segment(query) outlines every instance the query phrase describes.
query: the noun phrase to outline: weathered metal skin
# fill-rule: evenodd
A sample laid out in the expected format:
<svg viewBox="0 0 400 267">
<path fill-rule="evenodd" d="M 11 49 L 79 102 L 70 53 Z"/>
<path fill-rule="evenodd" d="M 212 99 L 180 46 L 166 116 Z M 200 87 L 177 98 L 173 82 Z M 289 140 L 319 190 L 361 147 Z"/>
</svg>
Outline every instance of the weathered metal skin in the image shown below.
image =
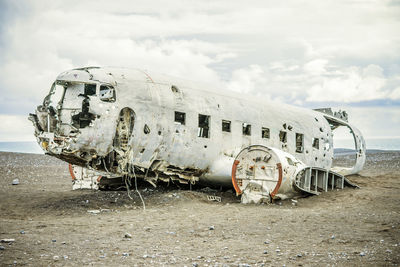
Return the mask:
<svg viewBox="0 0 400 267">
<path fill-rule="evenodd" d="M 58 76 L 49 95 L 30 118 L 34 125 L 37 140 L 47 154 L 54 156 L 73 164 L 95 170 L 106 176 L 138 176 L 154 184 L 159 180 L 177 180 L 184 183 L 204 182 L 232 186 L 231 179 L 232 163 L 241 150 L 251 145 L 258 144 L 273 148 L 289 154 L 308 166 L 331 169 L 333 154 L 332 129 L 338 125 L 349 125 L 344 120 L 316 111 L 258 99 L 254 97 L 235 93 L 134 69 L 89 67 L 63 72 Z M 354 173 L 361 169 L 365 160 L 365 144 L 360 133 L 352 127 L 357 136 L 357 147 L 361 150 L 360 159 L 354 168 L 347 172 Z M 200 130 L 199 123 L 200 115 L 206 115 L 206 127 Z M 230 121 L 230 132 L 222 131 L 222 120 Z M 176 122 L 175 112 L 185 113 L 183 122 Z M 302 134 L 301 149 L 296 146 L 296 133 Z M 245 135 L 243 131 L 244 123 L 250 125 L 250 135 Z M 269 137 L 262 136 L 262 127 L 269 128 Z M 315 147 L 315 139 L 318 139 L 318 147 Z M 51 99 L 60 94 L 59 99 Z"/>
<path fill-rule="evenodd" d="M 279 149 L 271 148 L 261 145 L 252 145 L 242 150 L 236 157 L 232 170 L 232 182 L 238 195 L 242 195 L 242 203 L 257 203 L 264 202 L 269 203 L 272 199 L 277 198 L 283 199 L 292 197 L 298 193 L 294 187 L 296 175 L 307 166 L 299 161 L 292 155 Z"/>
</svg>

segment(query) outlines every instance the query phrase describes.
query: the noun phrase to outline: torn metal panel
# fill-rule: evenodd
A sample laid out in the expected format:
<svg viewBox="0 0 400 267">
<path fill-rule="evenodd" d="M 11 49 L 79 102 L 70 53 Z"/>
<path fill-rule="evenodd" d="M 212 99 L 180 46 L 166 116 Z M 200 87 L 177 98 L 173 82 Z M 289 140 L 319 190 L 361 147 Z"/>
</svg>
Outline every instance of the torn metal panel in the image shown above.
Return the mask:
<svg viewBox="0 0 400 267">
<path fill-rule="evenodd" d="M 82 167 L 70 164 L 69 165 L 69 171 L 71 176 L 73 187 L 72 185 L 72 190 L 85 189 L 89 189 L 93 190 L 113 188 L 118 188 L 122 185 L 124 181 L 122 177 L 116 176 L 110 176 L 110 174 L 105 173 L 92 170 Z"/>
<path fill-rule="evenodd" d="M 275 198 L 286 199 L 302 193 L 317 195 L 321 193 L 333 190 L 342 189 L 346 186 L 356 187 L 341 174 L 321 168 L 307 166 L 292 155 L 281 150 L 260 145 L 254 145 L 246 148 L 241 151 L 236 158 L 232 167 L 232 182 L 237 195 L 241 195 L 241 202 L 246 204 L 249 203 L 269 203 Z"/>
<path fill-rule="evenodd" d="M 364 166 L 366 158 L 366 144 L 364 139 L 360 131 L 356 127 L 341 119 L 334 116 L 330 116 L 326 115 L 326 119 L 329 123 L 333 129 L 339 127 L 347 127 L 350 131 L 353 136 L 356 154 L 356 160 L 355 164 L 351 168 L 336 166 L 331 170 L 339 173 L 343 175 L 348 175 L 355 174 L 361 171 Z"/>
<path fill-rule="evenodd" d="M 211 183 L 219 185 L 232 186 L 231 175 L 234 160 L 243 149 L 256 144 L 269 148 L 283 167 L 287 166 L 284 172 L 293 169 L 288 160 L 309 167 L 331 170 L 333 153 L 332 130 L 344 124 L 354 130 L 357 146 L 361 149 L 360 160 L 350 172 L 354 173 L 362 168 L 365 148 L 365 144 L 360 133 L 346 122 L 347 116 L 342 112 L 329 114 L 272 102 L 219 89 L 170 77 L 133 69 L 88 67 L 71 70 L 61 73 L 57 78 L 43 102 L 30 117 L 35 129 L 35 135 L 38 142 L 46 153 L 78 166 L 104 174 L 108 177 L 134 176 L 148 181 L 155 186 L 158 181 L 174 180 L 184 183 Z"/>
<path fill-rule="evenodd" d="M 253 145 L 242 150 L 235 159 L 232 169 L 232 182 L 238 195 L 241 195 L 242 203 L 259 203 L 264 202 L 268 203 L 275 198 L 285 199 L 291 197 L 296 193 L 293 187 L 296 176 L 300 170 L 304 169 L 306 165 L 288 153 L 281 150 L 260 145 Z"/>
<path fill-rule="evenodd" d="M 96 190 L 99 189 L 99 184 L 102 177 L 102 176 L 97 173 L 97 172 L 89 170 L 86 168 L 75 166 L 69 164 L 69 170 L 72 180 L 73 185 L 72 188 L 73 190 L 82 189 L 92 189 Z"/>
</svg>

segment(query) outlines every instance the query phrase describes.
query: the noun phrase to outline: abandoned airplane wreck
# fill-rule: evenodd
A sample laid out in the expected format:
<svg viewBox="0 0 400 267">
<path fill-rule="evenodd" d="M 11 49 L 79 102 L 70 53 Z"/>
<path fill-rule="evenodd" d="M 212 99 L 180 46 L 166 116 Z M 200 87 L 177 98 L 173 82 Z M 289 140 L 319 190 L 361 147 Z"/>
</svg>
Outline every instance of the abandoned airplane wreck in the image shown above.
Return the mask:
<svg viewBox="0 0 400 267">
<path fill-rule="evenodd" d="M 121 177 L 144 179 L 155 187 L 159 181 L 171 181 L 183 183 L 205 183 L 233 187 L 244 203 L 268 202 L 276 198 L 286 198 L 301 194 L 318 194 L 324 191 L 340 189 L 347 185 L 353 185 L 343 176 L 357 173 L 362 169 L 365 161 L 365 142 L 359 130 L 349 123 L 346 112 L 334 112 L 330 109 L 311 110 L 264 100 L 250 96 L 208 87 L 170 77 L 135 69 L 88 67 L 70 70 L 62 73 L 57 77 L 44 101 L 29 118 L 34 124 L 36 138 L 45 153 L 70 163 L 71 174 L 76 181 L 87 179 L 92 186 L 100 179 L 111 179 Z M 333 156 L 333 133 L 337 127 L 348 127 L 353 136 L 357 155 L 355 165 L 350 168 L 332 166 Z"/>
</svg>

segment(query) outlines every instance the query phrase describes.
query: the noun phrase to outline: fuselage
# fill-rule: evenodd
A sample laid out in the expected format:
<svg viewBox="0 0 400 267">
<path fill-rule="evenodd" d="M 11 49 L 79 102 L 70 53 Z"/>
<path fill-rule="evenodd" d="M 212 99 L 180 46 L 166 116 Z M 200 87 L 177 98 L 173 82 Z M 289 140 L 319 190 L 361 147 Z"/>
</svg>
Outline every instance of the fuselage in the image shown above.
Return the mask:
<svg viewBox="0 0 400 267">
<path fill-rule="evenodd" d="M 136 169 L 135 175 L 164 177 L 172 176 L 181 181 L 194 182 L 200 180 L 229 185 L 233 160 L 243 148 L 256 144 L 276 148 L 292 155 L 308 166 L 331 170 L 333 157 L 332 120 L 336 120 L 343 125 L 347 123 L 320 112 L 270 101 L 174 78 L 133 69 L 111 68 L 85 68 L 64 72 L 57 77 L 54 88 L 63 91 L 50 94 L 36 113 L 36 134 L 38 141 L 47 153 L 71 163 L 118 175 L 122 175 Z M 59 99 L 51 100 L 57 93 L 61 93 Z M 50 105 L 54 105 L 54 112 L 48 111 Z"/>
</svg>

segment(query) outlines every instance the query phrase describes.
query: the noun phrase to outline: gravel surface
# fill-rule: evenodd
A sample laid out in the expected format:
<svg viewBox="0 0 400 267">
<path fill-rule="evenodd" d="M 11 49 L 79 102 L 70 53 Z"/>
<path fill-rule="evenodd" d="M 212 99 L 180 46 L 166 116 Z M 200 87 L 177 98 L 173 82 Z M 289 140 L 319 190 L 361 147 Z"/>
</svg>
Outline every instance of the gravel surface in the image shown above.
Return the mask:
<svg viewBox="0 0 400 267">
<path fill-rule="evenodd" d="M 143 210 L 140 198 L 132 191 L 133 200 L 129 199 L 125 191 L 72 191 L 71 181 L 66 163 L 44 155 L 0 152 L 0 241 L 0 266 L 18 265 L 39 266 L 47 265 L 56 266 L 71 265 L 138 266 L 150 265 L 207 266 L 296 266 L 322 265 L 357 266 L 371 265 L 398 266 L 400 261 L 400 152 L 379 152 L 367 154 L 367 164 L 361 174 L 347 177 L 359 185 L 360 189 L 347 189 L 295 200 L 278 201 L 270 205 L 243 205 L 231 190 L 196 189 L 191 191 L 175 186 L 162 186 L 155 189 L 149 185 L 140 184 L 140 191 L 146 204 L 146 210 Z M 207 201 L 208 194 L 221 197 L 221 202 Z M 342 163 L 348 162 L 350 157 L 344 155 L 335 161 Z M 18 179 L 18 184 L 12 185 L 14 179 Z"/>
</svg>

